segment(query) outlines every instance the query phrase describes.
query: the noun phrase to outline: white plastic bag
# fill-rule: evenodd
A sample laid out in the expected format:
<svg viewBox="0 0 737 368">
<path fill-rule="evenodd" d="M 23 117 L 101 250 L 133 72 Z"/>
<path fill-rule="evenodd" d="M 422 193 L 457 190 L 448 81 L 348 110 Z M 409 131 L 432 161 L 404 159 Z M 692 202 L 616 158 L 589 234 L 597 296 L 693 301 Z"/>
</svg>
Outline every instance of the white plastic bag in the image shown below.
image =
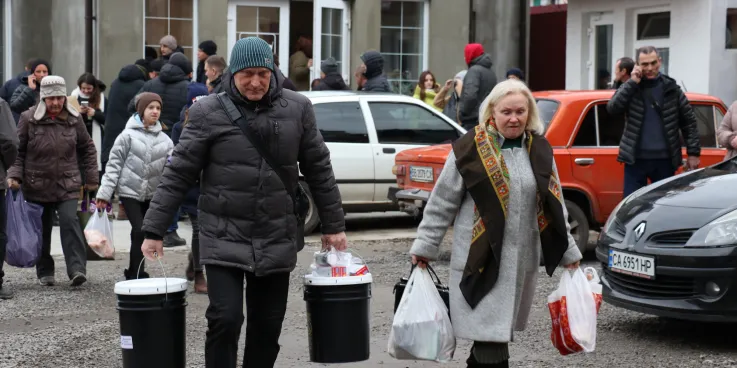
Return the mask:
<svg viewBox="0 0 737 368">
<path fill-rule="evenodd" d="M 563 274 L 558 288 L 548 298 L 548 304 L 553 322 L 553 328 L 551 334 L 551 339 L 555 347 L 564 355 L 581 352 L 589 353 L 595 351 L 598 307 L 595 295 L 596 291 L 592 289 L 593 277 L 591 282 L 580 268 L 572 273 L 566 270 Z M 593 269 L 594 276 L 598 277 Z"/>
<path fill-rule="evenodd" d="M 105 211 L 95 211 L 89 220 L 84 230 L 85 238 L 90 248 L 99 256 L 106 259 L 114 259 L 114 255 L 115 251 L 113 243 L 112 221 L 108 217 Z"/>
<path fill-rule="evenodd" d="M 446 306 L 440 296 L 428 271 L 416 266 L 409 279 L 406 288 L 396 311 L 389 337 L 388 352 L 392 357 L 402 360 L 424 360 L 440 362 L 449 362 L 453 357 L 456 345 L 456 341 Z"/>
</svg>

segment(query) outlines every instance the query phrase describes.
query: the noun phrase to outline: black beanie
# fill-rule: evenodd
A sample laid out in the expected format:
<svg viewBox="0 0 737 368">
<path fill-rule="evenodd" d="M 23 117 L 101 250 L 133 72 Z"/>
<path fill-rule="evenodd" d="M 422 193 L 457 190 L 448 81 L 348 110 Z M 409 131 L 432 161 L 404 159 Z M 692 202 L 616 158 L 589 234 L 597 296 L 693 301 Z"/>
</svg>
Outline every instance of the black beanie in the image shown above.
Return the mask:
<svg viewBox="0 0 737 368">
<path fill-rule="evenodd" d="M 377 51 L 372 50 L 365 52 L 362 56 L 361 54 L 361 59 L 366 66 L 366 70 L 364 74 L 366 78 L 370 79 L 379 75 L 383 74 L 384 63 L 384 59 L 382 55 Z"/>
<path fill-rule="evenodd" d="M 48 71 L 48 75 L 52 75 L 52 71 L 50 63 L 42 59 L 37 59 L 32 63 L 31 67 L 30 72 L 33 73 L 39 65 L 44 65 L 47 67 Z"/>
<path fill-rule="evenodd" d="M 217 52 L 217 46 L 215 42 L 211 40 L 206 40 L 199 44 L 199 49 L 209 56 L 215 55 Z"/>
<path fill-rule="evenodd" d="M 160 72 L 162 67 L 166 64 L 166 61 L 162 59 L 155 59 L 150 61 L 148 70 L 154 72 Z"/>
<path fill-rule="evenodd" d="M 188 58 L 184 54 L 179 52 L 176 52 L 171 55 L 169 59 L 169 63 L 180 68 L 184 73 L 188 75 L 193 72 L 192 65 Z"/>
</svg>

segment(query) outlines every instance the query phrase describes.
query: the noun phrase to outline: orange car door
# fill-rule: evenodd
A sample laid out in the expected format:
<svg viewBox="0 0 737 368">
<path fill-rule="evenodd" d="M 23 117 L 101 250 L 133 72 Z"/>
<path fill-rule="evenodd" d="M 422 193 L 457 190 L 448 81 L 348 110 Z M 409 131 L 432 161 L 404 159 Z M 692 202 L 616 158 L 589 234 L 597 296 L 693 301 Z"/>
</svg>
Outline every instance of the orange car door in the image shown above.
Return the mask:
<svg viewBox="0 0 737 368">
<path fill-rule="evenodd" d="M 716 131 L 724 116 L 723 107 L 717 104 L 706 102 L 691 102 L 692 107 L 696 116 L 697 123 L 701 148 L 700 167 L 710 166 L 719 162 L 723 161 L 726 154 L 726 149 L 719 147 L 716 136 Z M 687 157 L 685 145 L 682 151 L 684 163 Z M 683 173 L 683 166 L 677 172 L 678 173 Z"/>
<path fill-rule="evenodd" d="M 624 115 L 610 115 L 606 110 L 606 101 L 599 101 L 588 106 L 586 111 L 578 125 L 569 149 L 571 157 L 571 170 L 574 177 L 580 185 L 585 186 L 585 190 L 596 195 L 591 200 L 597 202 L 599 208 L 597 222 L 603 222 L 622 199 L 623 187 L 623 165 L 617 161 L 619 143 L 624 127 Z"/>
</svg>

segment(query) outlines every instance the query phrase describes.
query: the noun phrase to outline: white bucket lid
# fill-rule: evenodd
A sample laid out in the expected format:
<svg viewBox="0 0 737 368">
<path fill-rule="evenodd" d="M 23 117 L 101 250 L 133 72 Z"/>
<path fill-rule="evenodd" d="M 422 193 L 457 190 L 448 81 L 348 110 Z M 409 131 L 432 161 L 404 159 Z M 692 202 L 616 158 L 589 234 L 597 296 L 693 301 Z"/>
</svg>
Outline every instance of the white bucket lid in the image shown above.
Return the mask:
<svg viewBox="0 0 737 368">
<path fill-rule="evenodd" d="M 144 279 L 139 279 L 117 282 L 114 289 L 115 294 L 120 295 L 158 295 L 167 293 L 167 289 L 169 294 L 187 290 L 188 284 L 187 279 L 177 278 L 148 278 Z"/>
<path fill-rule="evenodd" d="M 357 276 L 333 277 L 319 277 L 308 274 L 304 276 L 304 285 L 321 286 L 351 285 L 366 284 L 372 283 L 372 276 L 369 272 L 368 274 Z"/>
</svg>

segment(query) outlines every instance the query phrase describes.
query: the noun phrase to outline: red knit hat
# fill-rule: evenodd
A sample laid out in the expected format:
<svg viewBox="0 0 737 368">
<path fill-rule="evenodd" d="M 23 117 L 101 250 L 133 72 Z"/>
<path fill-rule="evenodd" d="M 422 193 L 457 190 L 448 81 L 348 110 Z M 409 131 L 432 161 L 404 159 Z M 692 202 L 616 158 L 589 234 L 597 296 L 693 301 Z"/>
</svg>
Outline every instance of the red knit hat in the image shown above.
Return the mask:
<svg viewBox="0 0 737 368">
<path fill-rule="evenodd" d="M 480 56 L 484 53 L 484 49 L 482 45 L 478 43 L 474 43 L 466 45 L 464 52 L 466 64 L 470 64 L 472 60 Z"/>
</svg>

